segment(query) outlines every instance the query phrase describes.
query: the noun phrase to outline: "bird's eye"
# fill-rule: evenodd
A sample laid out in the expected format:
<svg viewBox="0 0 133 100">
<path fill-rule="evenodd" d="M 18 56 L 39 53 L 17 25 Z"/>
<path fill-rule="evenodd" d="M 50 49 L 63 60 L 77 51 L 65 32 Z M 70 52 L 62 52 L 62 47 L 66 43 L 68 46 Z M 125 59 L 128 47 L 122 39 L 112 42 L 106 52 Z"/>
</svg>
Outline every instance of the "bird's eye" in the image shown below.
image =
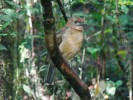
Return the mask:
<svg viewBox="0 0 133 100">
<path fill-rule="evenodd" d="M 75 23 L 78 23 L 78 21 L 75 21 Z"/>
</svg>

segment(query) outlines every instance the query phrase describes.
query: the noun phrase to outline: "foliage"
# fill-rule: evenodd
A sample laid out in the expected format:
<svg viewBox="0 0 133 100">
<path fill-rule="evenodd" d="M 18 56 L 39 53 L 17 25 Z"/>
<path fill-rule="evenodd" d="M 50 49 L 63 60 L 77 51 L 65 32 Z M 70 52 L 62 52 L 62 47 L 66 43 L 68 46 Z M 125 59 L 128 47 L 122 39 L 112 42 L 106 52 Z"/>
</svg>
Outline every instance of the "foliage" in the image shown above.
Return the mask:
<svg viewBox="0 0 133 100">
<path fill-rule="evenodd" d="M 72 67 L 80 77 L 83 80 L 87 83 L 90 90 L 93 98 L 97 100 L 107 99 L 116 100 L 122 100 L 129 99 L 129 91 L 131 87 L 132 82 L 130 78 L 132 76 L 131 71 L 130 62 L 132 62 L 133 42 L 133 27 L 133 1 L 131 0 L 62 0 L 67 16 L 80 17 L 84 17 L 86 25 L 84 31 L 84 43 L 81 50 L 77 56 L 70 61 L 70 64 Z M 48 94 L 56 94 L 53 96 L 60 98 L 65 98 L 66 93 L 70 93 L 71 97 L 75 99 L 75 95 L 71 87 L 63 78 L 59 72 L 56 73 L 54 82 L 53 82 L 52 86 L 48 86 L 44 83 L 48 69 L 50 63 L 45 45 L 44 38 L 44 30 L 42 24 L 43 20 L 42 16 L 43 10 L 39 1 L 37 0 L 34 3 L 32 0 L 20 1 L 2 0 L 2 4 L 0 3 L 0 62 L 1 69 L 0 76 L 0 86 L 2 86 L 2 91 L 0 91 L 1 96 L 0 99 L 4 97 L 5 92 L 6 99 L 23 100 L 25 97 L 27 100 L 34 99 L 38 99 L 44 100 Z M 53 4 L 53 8 L 56 24 L 57 31 L 62 28 L 65 24 L 65 22 L 58 6 L 56 2 L 52 0 Z M 9 80 L 12 79 L 13 86 L 6 87 L 4 84 L 9 85 Z M 10 88 L 14 91 L 12 96 L 9 94 L 12 92 L 7 92 Z M 46 92 L 46 87 L 48 87 L 49 92 Z M 45 91 L 46 95 L 43 94 Z"/>
</svg>

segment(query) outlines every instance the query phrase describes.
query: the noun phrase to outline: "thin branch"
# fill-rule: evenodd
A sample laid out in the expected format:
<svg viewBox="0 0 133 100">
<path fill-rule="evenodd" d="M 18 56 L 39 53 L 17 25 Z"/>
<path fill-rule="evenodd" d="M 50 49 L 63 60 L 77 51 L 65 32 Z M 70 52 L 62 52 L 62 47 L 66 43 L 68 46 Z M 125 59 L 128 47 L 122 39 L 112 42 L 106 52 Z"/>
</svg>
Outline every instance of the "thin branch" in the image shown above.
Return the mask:
<svg viewBox="0 0 133 100">
<path fill-rule="evenodd" d="M 59 6 L 63 16 L 65 21 L 66 21 L 67 23 L 68 19 L 66 15 L 65 11 L 62 5 L 60 0 L 56 0 Z"/>
</svg>

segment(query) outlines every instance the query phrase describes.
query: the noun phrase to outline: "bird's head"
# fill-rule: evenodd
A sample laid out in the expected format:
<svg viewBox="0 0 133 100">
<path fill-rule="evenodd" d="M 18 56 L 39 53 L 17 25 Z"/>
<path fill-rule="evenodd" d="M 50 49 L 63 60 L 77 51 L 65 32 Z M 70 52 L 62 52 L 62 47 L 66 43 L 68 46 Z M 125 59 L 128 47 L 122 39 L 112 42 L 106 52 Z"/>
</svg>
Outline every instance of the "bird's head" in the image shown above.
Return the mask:
<svg viewBox="0 0 133 100">
<path fill-rule="evenodd" d="M 84 20 L 85 22 L 84 18 L 80 18 L 77 17 L 73 18 L 69 18 L 67 24 L 66 25 L 70 27 L 79 31 L 83 31 Z"/>
</svg>

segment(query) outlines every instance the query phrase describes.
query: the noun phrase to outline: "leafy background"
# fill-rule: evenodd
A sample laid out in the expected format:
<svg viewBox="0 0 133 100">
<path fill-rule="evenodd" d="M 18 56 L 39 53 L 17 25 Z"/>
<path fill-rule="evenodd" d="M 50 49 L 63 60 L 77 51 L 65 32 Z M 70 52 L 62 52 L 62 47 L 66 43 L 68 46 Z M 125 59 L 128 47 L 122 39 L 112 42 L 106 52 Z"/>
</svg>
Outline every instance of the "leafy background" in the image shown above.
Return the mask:
<svg viewBox="0 0 133 100">
<path fill-rule="evenodd" d="M 84 28 L 84 42 L 82 48 L 76 57 L 73 58 L 69 63 L 83 81 L 87 83 L 88 87 L 91 91 L 91 94 L 94 100 L 125 100 L 129 99 L 132 100 L 132 96 L 130 93 L 132 92 L 133 76 L 132 78 L 133 54 L 133 1 L 131 0 L 61 0 L 64 8 L 68 17 L 81 17 L 85 18 L 85 23 L 87 24 Z M 69 100 L 70 98 L 73 100 L 78 100 L 79 98 L 71 87 L 62 76 L 57 70 L 52 86 L 45 84 L 45 81 L 49 66 L 50 66 L 50 62 L 45 45 L 44 38 L 44 29 L 42 24 L 43 20 L 42 13 L 43 15 L 43 10 L 41 4 L 39 0 L 1 0 L 0 3 L 0 99 L 3 100 L 7 99 L 16 100 L 49 100 L 49 98 L 53 98 L 59 100 Z M 56 22 L 56 31 L 60 30 L 65 24 L 65 22 L 56 1 L 52 1 L 53 5 L 53 10 Z"/>
</svg>

